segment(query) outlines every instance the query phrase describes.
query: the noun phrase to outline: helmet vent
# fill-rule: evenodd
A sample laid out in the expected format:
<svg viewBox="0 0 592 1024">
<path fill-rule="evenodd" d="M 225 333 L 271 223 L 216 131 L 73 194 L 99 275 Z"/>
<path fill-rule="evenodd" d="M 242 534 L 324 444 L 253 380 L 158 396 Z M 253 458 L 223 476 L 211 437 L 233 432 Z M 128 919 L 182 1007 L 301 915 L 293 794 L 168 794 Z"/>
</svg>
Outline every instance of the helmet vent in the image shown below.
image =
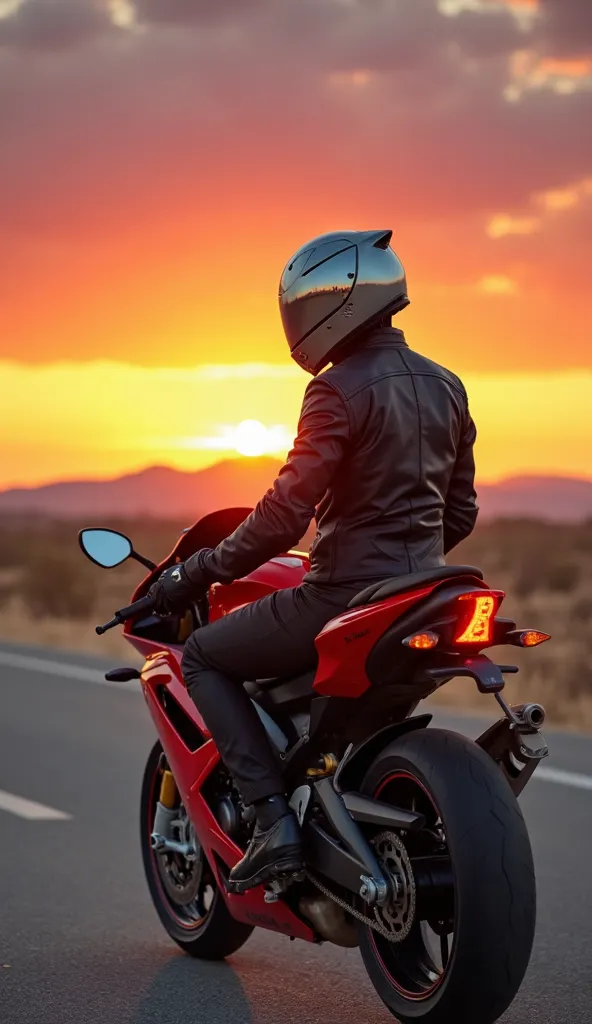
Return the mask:
<svg viewBox="0 0 592 1024">
<path fill-rule="evenodd" d="M 388 249 L 392 236 L 392 230 L 388 230 L 380 235 L 373 244 L 375 248 L 384 250 Z"/>
</svg>

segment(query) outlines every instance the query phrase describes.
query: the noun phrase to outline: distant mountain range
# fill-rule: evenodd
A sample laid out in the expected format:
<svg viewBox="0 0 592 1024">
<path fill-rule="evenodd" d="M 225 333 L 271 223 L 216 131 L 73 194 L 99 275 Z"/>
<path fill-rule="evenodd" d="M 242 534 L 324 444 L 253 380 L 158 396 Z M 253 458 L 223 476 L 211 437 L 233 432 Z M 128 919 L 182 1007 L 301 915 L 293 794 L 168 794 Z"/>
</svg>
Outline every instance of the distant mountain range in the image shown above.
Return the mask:
<svg viewBox="0 0 592 1024">
<path fill-rule="evenodd" d="M 0 492 L 0 514 L 29 514 L 68 518 L 90 517 L 95 523 L 103 516 L 134 517 L 144 515 L 162 518 L 186 518 L 191 521 L 212 510 L 233 506 L 254 506 L 273 480 L 281 463 L 269 458 L 228 460 L 198 472 L 183 472 L 164 467 L 155 467 L 113 480 L 61 482 L 31 489 L 13 489 Z M 522 476 L 507 479 L 497 484 L 482 485 L 478 488 L 481 513 L 483 518 L 526 517 L 568 522 L 592 519 L 592 481 L 563 477 Z"/>
</svg>

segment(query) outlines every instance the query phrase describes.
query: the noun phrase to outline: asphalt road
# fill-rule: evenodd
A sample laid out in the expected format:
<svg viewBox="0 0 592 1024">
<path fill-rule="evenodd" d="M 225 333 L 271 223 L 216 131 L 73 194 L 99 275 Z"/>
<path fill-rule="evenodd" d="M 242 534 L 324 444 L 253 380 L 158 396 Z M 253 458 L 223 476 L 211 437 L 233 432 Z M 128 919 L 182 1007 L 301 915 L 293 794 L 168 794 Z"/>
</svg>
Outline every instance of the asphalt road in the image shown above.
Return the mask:
<svg viewBox="0 0 592 1024">
<path fill-rule="evenodd" d="M 356 950 L 342 950 L 326 944 L 318 948 L 259 931 L 225 964 L 199 963 L 183 955 L 164 933 L 151 906 L 141 869 L 137 826 L 140 779 L 145 758 L 155 736 L 140 694 L 128 689 L 99 685 L 101 663 L 81 656 L 3 646 L 0 650 L 0 1021 L 5 1024 L 274 1024 L 326 1022 L 380 1024 L 392 1020 L 367 981 Z M 552 750 L 547 777 L 532 781 L 522 801 L 533 840 L 539 887 L 539 916 L 536 946 L 523 990 L 502 1020 L 507 1024 L 580 1024 L 591 1020 L 592 982 L 592 740 L 555 733 L 548 736 Z M 475 736 L 484 723 L 460 718 L 453 725 Z M 46 807 L 70 817 L 51 817 Z M 70 667 L 67 678 L 59 664 Z"/>
</svg>

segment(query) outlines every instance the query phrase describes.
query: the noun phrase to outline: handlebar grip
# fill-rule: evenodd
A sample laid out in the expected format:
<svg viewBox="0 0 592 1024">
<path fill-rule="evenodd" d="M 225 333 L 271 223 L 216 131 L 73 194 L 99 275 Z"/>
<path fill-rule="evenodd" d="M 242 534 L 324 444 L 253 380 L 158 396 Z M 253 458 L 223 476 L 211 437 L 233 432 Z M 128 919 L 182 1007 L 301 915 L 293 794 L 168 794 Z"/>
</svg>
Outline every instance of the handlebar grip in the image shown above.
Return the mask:
<svg viewBox="0 0 592 1024">
<path fill-rule="evenodd" d="M 120 622 L 124 621 L 130 618 L 134 618 L 141 614 L 153 610 L 153 599 L 147 595 L 130 605 L 119 610 L 116 615 Z"/>
<path fill-rule="evenodd" d="M 110 629 L 121 624 L 128 619 L 137 617 L 144 612 L 152 611 L 153 605 L 153 599 L 147 595 L 128 606 L 123 608 L 116 612 L 114 617 L 107 624 L 95 627 L 97 635 L 102 635 Z"/>
<path fill-rule="evenodd" d="M 120 624 L 120 621 L 116 615 L 115 617 L 103 626 L 99 625 L 95 627 L 95 632 L 99 635 L 103 635 L 105 632 L 119 624 Z"/>
</svg>

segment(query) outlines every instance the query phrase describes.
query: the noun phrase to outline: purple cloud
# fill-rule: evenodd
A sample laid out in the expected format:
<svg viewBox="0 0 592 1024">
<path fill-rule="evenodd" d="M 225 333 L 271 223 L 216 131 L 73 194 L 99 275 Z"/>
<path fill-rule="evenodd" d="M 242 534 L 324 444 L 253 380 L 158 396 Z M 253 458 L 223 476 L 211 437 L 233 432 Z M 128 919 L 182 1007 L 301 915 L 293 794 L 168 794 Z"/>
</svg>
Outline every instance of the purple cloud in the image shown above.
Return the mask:
<svg viewBox="0 0 592 1024">
<path fill-rule="evenodd" d="M 114 26 L 106 0 L 30 0 L 0 23 L 0 219 L 11 246 L 0 271 L 21 278 L 46 271 L 38 265 L 48 252 L 108 247 L 140 230 L 153 233 L 154 259 L 162 258 L 157 239 L 172 228 L 195 239 L 196 253 L 214 207 L 237 226 L 237 247 L 246 254 L 256 224 L 258 246 L 274 245 L 280 223 L 290 237 L 347 223 L 393 222 L 423 274 L 462 274 L 469 280 L 500 273 L 495 261 L 516 260 L 524 269 L 537 264 L 546 280 L 555 274 L 565 294 L 585 292 L 585 206 L 545 224 L 540 234 L 489 239 L 485 227 L 496 214 L 525 216 L 533 193 L 566 186 L 592 175 L 592 95 L 583 76 L 574 78 L 574 94 L 559 94 L 546 84 L 524 87 L 517 103 L 506 98 L 516 51 L 532 50 L 531 60 L 581 58 L 589 39 L 589 0 L 541 0 L 541 16 L 527 32 L 507 8 L 443 16 L 434 0 L 216 0 L 135 0 L 136 27 L 128 30 Z"/>
<path fill-rule="evenodd" d="M 22 4 L 6 17 L 0 20 L 0 47 L 45 51 L 60 50 L 79 45 L 112 30 L 113 24 L 109 18 L 106 4 L 95 3 L 90 0 L 25 0 Z"/>
</svg>

